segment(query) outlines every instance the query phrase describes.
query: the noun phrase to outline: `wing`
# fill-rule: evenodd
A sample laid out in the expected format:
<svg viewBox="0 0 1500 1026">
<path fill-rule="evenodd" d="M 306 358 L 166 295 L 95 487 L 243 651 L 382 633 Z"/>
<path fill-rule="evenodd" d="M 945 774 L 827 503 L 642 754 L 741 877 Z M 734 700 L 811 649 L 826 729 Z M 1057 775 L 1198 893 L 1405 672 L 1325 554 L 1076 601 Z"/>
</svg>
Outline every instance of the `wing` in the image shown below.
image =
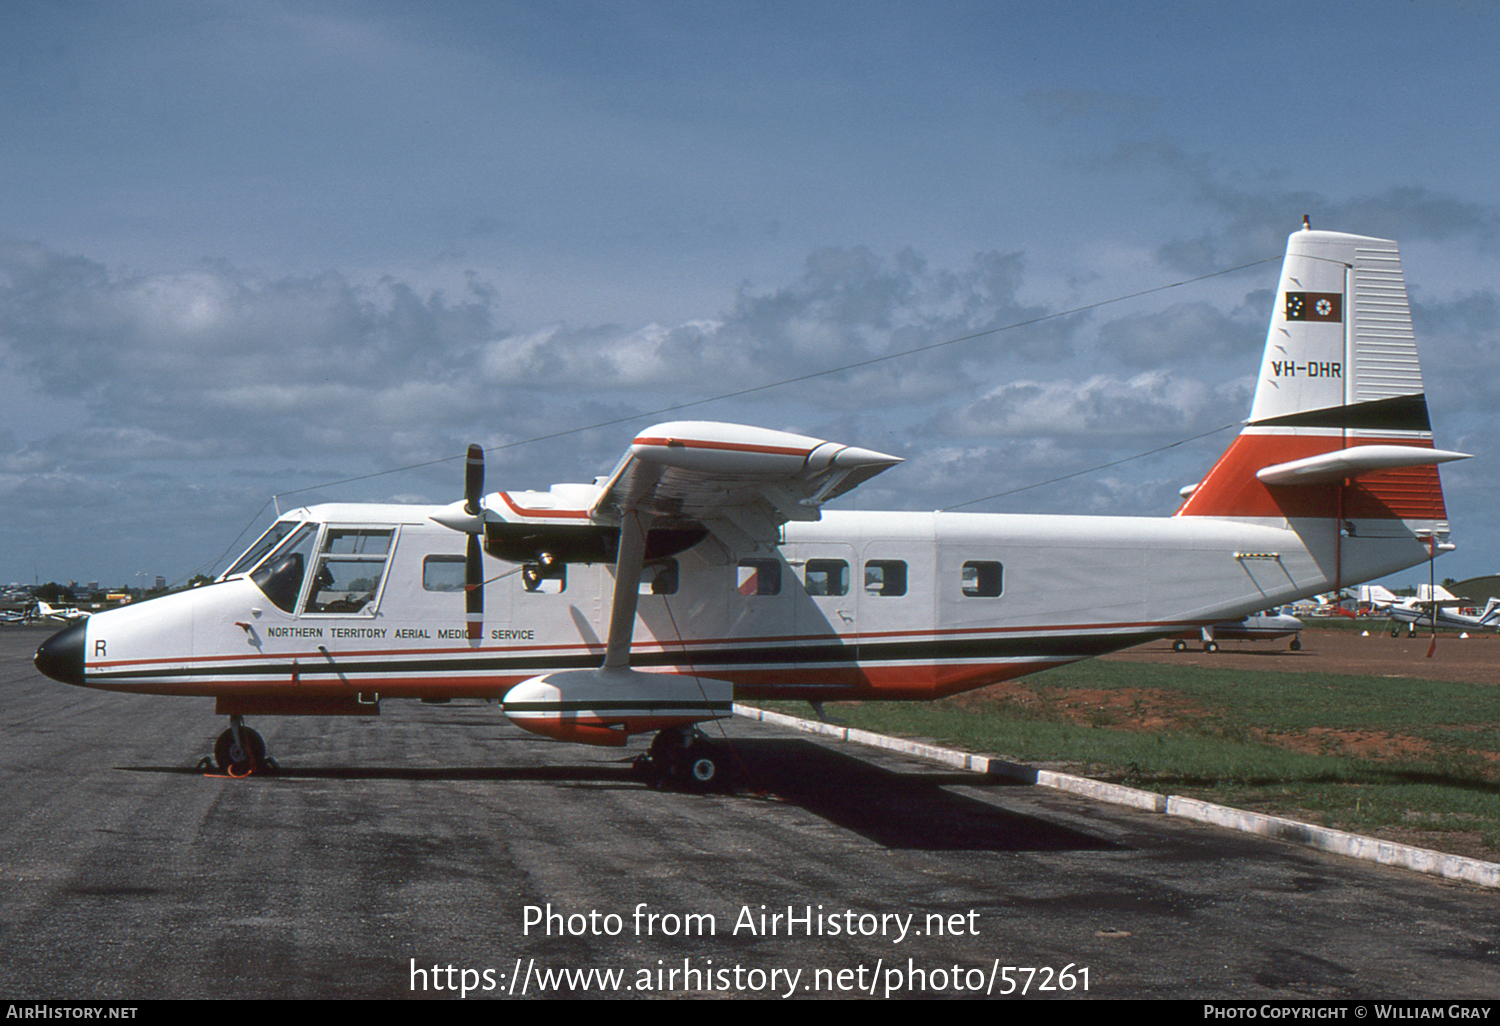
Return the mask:
<svg viewBox="0 0 1500 1026">
<path fill-rule="evenodd" d="M 500 558 L 542 566 L 560 562 L 615 562 L 616 568 L 604 670 L 627 670 L 640 579 L 649 534 L 665 534 L 670 553 L 675 529 L 683 547 L 701 540 L 705 527 L 738 547 L 777 543 L 780 525 L 790 520 L 818 520 L 822 505 L 902 460 L 897 457 L 790 433 L 727 423 L 685 421 L 660 424 L 639 434 L 612 474 L 600 485 L 555 485 L 547 492 L 500 492 L 477 500 L 483 481 L 482 450 L 471 446 L 465 497 L 431 518 L 472 538 L 465 576 L 472 638 L 481 638 L 483 576 L 477 540 L 482 534 L 486 551 Z"/>
<path fill-rule="evenodd" d="M 720 534 L 740 532 L 759 542 L 775 542 L 780 525 L 791 520 L 818 520 L 822 505 L 901 461 L 900 457 L 781 431 L 727 423 L 686 421 L 656 425 L 637 436 L 589 510 L 594 523 L 616 523 L 629 511 L 660 520 L 697 522 Z"/>
</svg>

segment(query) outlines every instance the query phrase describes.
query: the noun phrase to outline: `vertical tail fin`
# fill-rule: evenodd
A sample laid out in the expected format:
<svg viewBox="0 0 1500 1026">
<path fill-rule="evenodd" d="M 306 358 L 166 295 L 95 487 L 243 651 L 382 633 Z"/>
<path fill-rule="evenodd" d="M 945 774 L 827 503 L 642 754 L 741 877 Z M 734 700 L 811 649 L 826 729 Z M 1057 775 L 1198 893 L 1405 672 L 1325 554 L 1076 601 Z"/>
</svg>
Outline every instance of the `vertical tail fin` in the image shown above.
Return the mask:
<svg viewBox="0 0 1500 1026">
<path fill-rule="evenodd" d="M 1390 241 L 1305 228 L 1290 237 L 1250 417 L 1241 434 L 1179 508 L 1178 515 L 1285 519 L 1336 518 L 1348 533 L 1364 536 L 1447 537 L 1448 523 L 1436 464 L 1464 455 L 1435 450 L 1397 243 Z"/>
</svg>

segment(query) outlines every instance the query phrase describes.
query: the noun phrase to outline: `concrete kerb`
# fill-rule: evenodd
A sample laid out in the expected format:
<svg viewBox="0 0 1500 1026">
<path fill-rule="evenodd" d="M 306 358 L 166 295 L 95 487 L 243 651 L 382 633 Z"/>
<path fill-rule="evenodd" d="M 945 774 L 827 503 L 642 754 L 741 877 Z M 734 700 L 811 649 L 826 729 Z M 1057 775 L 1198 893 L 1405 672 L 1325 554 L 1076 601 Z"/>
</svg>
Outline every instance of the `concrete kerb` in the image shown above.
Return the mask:
<svg viewBox="0 0 1500 1026">
<path fill-rule="evenodd" d="M 1500 890 L 1500 864 L 1399 844 L 1179 796 L 1169 796 L 912 741 L 737 704 L 733 707 L 737 715 L 802 731 L 902 753 L 964 770 L 1066 791 L 1102 801 L 1253 834 L 1340 855 Z"/>
</svg>

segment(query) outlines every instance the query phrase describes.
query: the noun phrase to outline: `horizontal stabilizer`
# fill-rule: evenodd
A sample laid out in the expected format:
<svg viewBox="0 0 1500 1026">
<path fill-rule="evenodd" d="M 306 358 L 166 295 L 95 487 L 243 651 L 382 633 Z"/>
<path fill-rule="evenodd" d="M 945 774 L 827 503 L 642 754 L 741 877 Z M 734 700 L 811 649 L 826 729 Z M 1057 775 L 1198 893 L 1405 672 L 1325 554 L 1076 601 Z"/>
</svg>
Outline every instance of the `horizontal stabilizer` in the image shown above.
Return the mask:
<svg viewBox="0 0 1500 1026">
<path fill-rule="evenodd" d="M 1316 484 L 1356 477 L 1363 474 L 1408 467 L 1432 465 L 1469 458 L 1469 454 L 1415 446 L 1381 445 L 1363 445 L 1328 452 L 1266 467 L 1255 474 L 1263 484 L 1282 486 Z"/>
</svg>

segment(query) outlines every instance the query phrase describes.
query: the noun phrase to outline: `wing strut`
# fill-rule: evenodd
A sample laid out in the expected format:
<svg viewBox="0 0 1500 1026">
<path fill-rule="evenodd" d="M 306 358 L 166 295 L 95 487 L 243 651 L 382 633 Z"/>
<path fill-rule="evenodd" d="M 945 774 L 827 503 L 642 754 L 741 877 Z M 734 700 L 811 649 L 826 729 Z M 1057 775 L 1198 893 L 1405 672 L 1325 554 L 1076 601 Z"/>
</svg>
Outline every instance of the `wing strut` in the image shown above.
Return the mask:
<svg viewBox="0 0 1500 1026">
<path fill-rule="evenodd" d="M 628 667 L 643 564 L 647 527 L 639 511 L 631 510 L 621 515 L 610 623 L 603 669 L 619 669 Z"/>
</svg>

